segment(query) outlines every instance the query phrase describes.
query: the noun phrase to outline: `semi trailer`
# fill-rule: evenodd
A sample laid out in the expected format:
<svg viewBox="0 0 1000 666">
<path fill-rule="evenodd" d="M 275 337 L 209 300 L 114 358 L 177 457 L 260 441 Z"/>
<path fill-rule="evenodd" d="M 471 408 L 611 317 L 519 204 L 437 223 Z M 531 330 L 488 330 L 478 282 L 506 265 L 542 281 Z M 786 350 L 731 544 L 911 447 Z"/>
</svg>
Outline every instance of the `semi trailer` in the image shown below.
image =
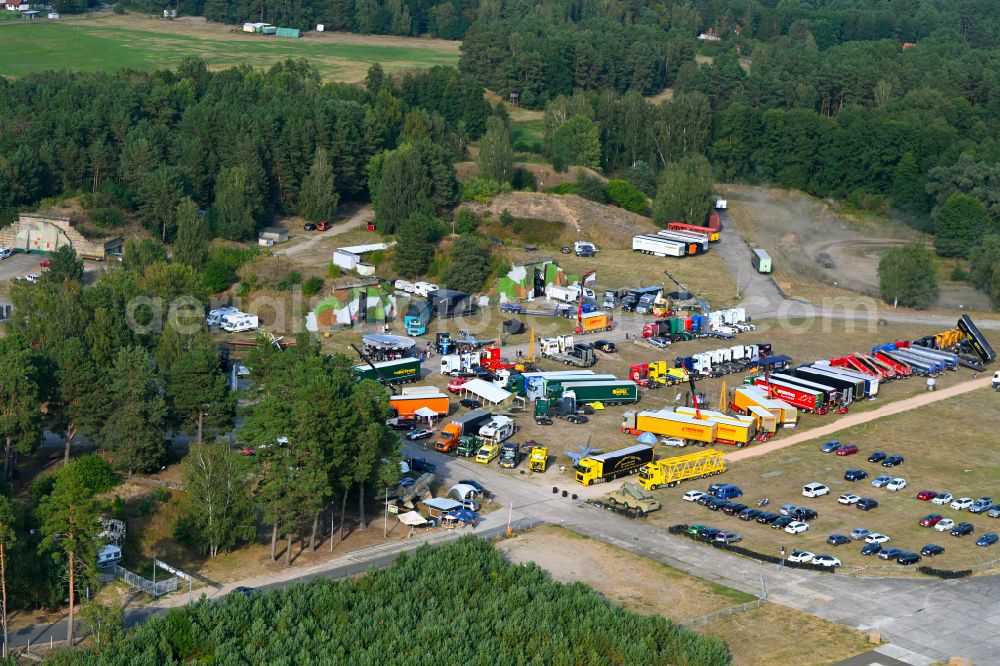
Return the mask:
<svg viewBox="0 0 1000 666">
<path fill-rule="evenodd" d="M 682 231 L 659 230 L 656 235 L 667 239 L 680 242 L 684 242 L 687 246 L 687 253 L 692 255 L 707 252 L 709 248 L 709 237 L 705 234 Z"/>
<path fill-rule="evenodd" d="M 828 413 L 830 407 L 824 392 L 809 389 L 771 377 L 769 382 L 763 375 L 753 378 L 753 384 L 764 389 L 769 395 L 777 398 L 803 411 L 823 415 Z"/>
<path fill-rule="evenodd" d="M 838 390 L 840 396 L 850 396 L 851 400 L 860 399 L 867 396 L 866 383 L 862 380 L 839 375 L 821 367 L 809 366 L 801 366 L 792 371 L 795 377 L 812 382 L 832 387 Z"/>
<path fill-rule="evenodd" d="M 748 414 L 753 407 L 763 408 L 774 415 L 781 426 L 786 427 L 793 427 L 797 424 L 798 410 L 792 405 L 782 400 L 769 397 L 764 389 L 758 386 L 744 386 L 734 389 L 732 401 L 729 406 L 730 410 Z"/>
<path fill-rule="evenodd" d="M 682 257 L 687 255 L 687 244 L 654 235 L 637 235 L 633 237 L 632 246 L 633 251 L 638 251 L 643 253 L 661 257 Z"/>
<path fill-rule="evenodd" d="M 655 411 L 637 411 L 631 410 L 624 413 L 621 428 L 624 433 L 632 435 L 638 435 L 647 432 L 666 438 L 674 437 L 683 439 L 687 442 L 692 442 L 702 444 L 711 444 L 717 440 L 717 424 L 667 410 Z"/>
<path fill-rule="evenodd" d="M 447 453 L 456 447 L 461 437 L 478 433 L 480 427 L 490 420 L 492 416 L 488 409 L 479 408 L 455 418 L 443 427 L 434 448 L 438 451 Z"/>
<path fill-rule="evenodd" d="M 615 451 L 603 454 L 581 458 L 574 467 L 577 481 L 585 486 L 605 482 L 628 475 L 637 473 L 640 468 L 653 460 L 653 447 L 643 444 L 638 444 Z"/>
<path fill-rule="evenodd" d="M 685 455 L 660 459 L 645 465 L 639 471 L 639 484 L 646 490 L 652 490 L 662 487 L 673 487 L 686 480 L 701 479 L 720 474 L 726 470 L 723 453 L 712 449 Z"/>
<path fill-rule="evenodd" d="M 414 358 L 405 358 L 374 363 L 374 368 L 367 363 L 354 366 L 353 371 L 357 380 L 369 379 L 378 381 L 387 379 L 394 383 L 405 383 L 417 381 L 421 378 L 421 360 Z"/>
<path fill-rule="evenodd" d="M 667 229 L 671 231 L 688 232 L 700 234 L 707 236 L 710 242 L 717 242 L 720 238 L 720 234 L 718 228 L 713 228 L 705 226 L 699 226 L 685 223 L 675 222 L 667 224 Z"/>
<path fill-rule="evenodd" d="M 445 394 L 437 392 L 433 393 L 426 393 L 408 394 L 391 396 L 389 400 L 390 407 L 394 412 L 396 417 L 403 418 L 416 418 L 416 412 L 425 407 L 432 410 L 440 416 L 448 414 L 450 404 L 449 397 Z"/>
</svg>

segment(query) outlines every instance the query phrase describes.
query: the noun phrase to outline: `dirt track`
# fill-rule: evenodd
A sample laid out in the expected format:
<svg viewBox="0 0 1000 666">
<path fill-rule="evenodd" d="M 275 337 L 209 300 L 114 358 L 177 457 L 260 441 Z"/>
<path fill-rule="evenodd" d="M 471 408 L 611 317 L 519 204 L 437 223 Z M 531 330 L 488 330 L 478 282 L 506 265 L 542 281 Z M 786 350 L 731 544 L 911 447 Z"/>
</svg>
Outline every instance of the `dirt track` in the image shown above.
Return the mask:
<svg viewBox="0 0 1000 666">
<path fill-rule="evenodd" d="M 989 388 L 991 384 L 991 378 L 988 374 L 980 378 L 964 382 L 950 387 L 918 395 L 914 397 L 893 402 L 872 411 L 839 417 L 831 415 L 835 420 L 828 425 L 800 432 L 788 437 L 782 437 L 770 443 L 740 450 L 726 455 L 727 463 L 767 454 L 777 449 L 781 449 L 803 442 L 830 435 L 850 427 L 862 424 L 884 417 L 908 411 L 975 390 Z"/>
</svg>

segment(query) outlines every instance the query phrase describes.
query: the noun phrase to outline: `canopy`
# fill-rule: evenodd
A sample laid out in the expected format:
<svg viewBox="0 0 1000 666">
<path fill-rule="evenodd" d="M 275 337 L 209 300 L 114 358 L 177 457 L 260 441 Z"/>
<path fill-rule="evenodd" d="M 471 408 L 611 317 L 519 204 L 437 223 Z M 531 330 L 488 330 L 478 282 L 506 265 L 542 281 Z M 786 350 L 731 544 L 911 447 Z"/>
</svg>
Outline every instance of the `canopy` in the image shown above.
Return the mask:
<svg viewBox="0 0 1000 666">
<path fill-rule="evenodd" d="M 465 509 L 448 512 L 447 517 L 457 520 L 467 522 L 473 521 L 476 517 L 476 513 Z"/>
<path fill-rule="evenodd" d="M 438 416 L 437 412 L 427 407 L 421 407 L 414 412 L 416 416 L 427 418 L 434 418 Z"/>
<path fill-rule="evenodd" d="M 489 403 L 497 404 L 508 400 L 513 394 L 491 383 L 481 379 L 475 378 L 461 385 L 460 390 L 467 393 L 471 393 Z"/>
<path fill-rule="evenodd" d="M 459 500 L 463 500 L 470 497 L 474 497 L 477 493 L 476 489 L 472 485 L 460 483 L 451 487 L 448 492 L 448 497 L 452 497 Z"/>
<path fill-rule="evenodd" d="M 428 521 L 416 511 L 411 511 L 409 512 L 398 515 L 398 520 L 405 525 L 412 526 L 419 526 L 427 523 Z"/>
<path fill-rule="evenodd" d="M 385 334 L 374 333 L 363 337 L 363 344 L 367 347 L 372 347 L 387 350 L 403 350 L 412 348 L 416 346 L 416 341 L 411 338 L 400 336 Z"/>
<path fill-rule="evenodd" d="M 650 432 L 644 432 L 637 437 L 637 441 L 644 444 L 656 444 L 658 440 L 657 436 Z"/>
<path fill-rule="evenodd" d="M 446 498 L 433 498 L 431 499 L 423 500 L 423 504 L 431 508 L 444 512 L 450 511 L 461 507 L 460 503 L 454 500 Z"/>
</svg>

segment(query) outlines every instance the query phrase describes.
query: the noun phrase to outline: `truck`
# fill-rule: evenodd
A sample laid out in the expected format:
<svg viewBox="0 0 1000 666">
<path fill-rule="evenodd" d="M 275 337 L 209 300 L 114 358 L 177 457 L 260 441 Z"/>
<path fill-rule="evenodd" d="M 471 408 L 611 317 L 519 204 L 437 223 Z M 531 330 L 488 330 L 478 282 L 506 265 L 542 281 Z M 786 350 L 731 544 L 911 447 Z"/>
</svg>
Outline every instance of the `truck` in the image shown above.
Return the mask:
<svg viewBox="0 0 1000 666">
<path fill-rule="evenodd" d="M 499 444 L 513 435 L 516 429 L 516 423 L 509 417 L 499 415 L 495 415 L 484 425 L 479 428 L 478 436 L 485 441 Z"/>
<path fill-rule="evenodd" d="M 707 236 L 708 240 L 711 242 L 719 241 L 720 237 L 718 228 L 714 229 L 706 226 L 699 226 L 685 223 L 675 222 L 667 224 L 667 230 L 672 231 L 689 232 Z"/>
<path fill-rule="evenodd" d="M 473 352 L 459 354 L 447 354 L 441 356 L 440 365 L 440 370 L 441 374 L 456 376 L 466 372 L 470 372 L 474 366 L 478 365 L 480 361 L 479 355 Z"/>
<path fill-rule="evenodd" d="M 701 479 L 722 473 L 726 470 L 723 453 L 712 449 L 674 457 L 660 459 L 645 465 L 639 470 L 639 484 L 646 490 L 652 490 L 662 487 L 676 487 L 680 482 L 693 479 Z"/>
<path fill-rule="evenodd" d="M 366 363 L 354 366 L 353 371 L 357 381 L 368 379 L 379 381 L 380 377 L 389 380 L 394 383 L 407 383 L 417 381 L 421 378 L 421 363 L 420 359 L 409 357 L 405 358 L 374 363 L 374 368 Z"/>
<path fill-rule="evenodd" d="M 432 309 L 430 303 L 425 301 L 412 301 L 409 305 L 404 317 L 404 326 L 409 336 L 419 336 L 425 334 L 432 315 Z"/>
<path fill-rule="evenodd" d="M 687 246 L 687 255 L 694 255 L 709 251 L 709 239 L 707 235 L 703 234 L 680 231 L 660 230 L 656 235 L 666 239 L 685 243 Z"/>
<path fill-rule="evenodd" d="M 605 331 L 610 331 L 614 328 L 613 315 L 603 311 L 596 311 L 588 313 L 583 313 L 575 330 L 575 334 L 587 334 Z"/>
<path fill-rule="evenodd" d="M 730 415 L 711 411 L 679 406 L 674 410 L 677 414 L 690 417 L 703 421 L 716 424 L 716 435 L 715 442 L 734 445 L 738 448 L 742 448 L 752 441 L 757 433 L 756 420 L 750 416 Z"/>
<path fill-rule="evenodd" d="M 682 414 L 667 410 L 653 411 L 637 411 L 632 410 L 624 412 L 621 429 L 625 434 L 638 435 L 647 432 L 663 437 L 674 437 L 701 444 L 710 444 L 716 441 L 718 425 L 713 422 L 705 421 Z"/>
<path fill-rule="evenodd" d="M 521 461 L 522 455 L 519 444 L 509 441 L 501 443 L 499 458 L 499 466 L 503 468 L 512 469 L 517 467 Z"/>
<path fill-rule="evenodd" d="M 581 458 L 574 466 L 577 481 L 586 486 L 611 480 L 636 473 L 642 465 L 652 461 L 653 457 L 653 448 L 645 444 L 637 444 L 615 451 L 603 454 Z"/>
<path fill-rule="evenodd" d="M 489 421 L 492 415 L 487 409 L 479 408 L 457 417 L 443 427 L 434 448 L 438 451 L 448 453 L 457 446 L 460 438 L 464 436 L 476 434 L 483 425 Z"/>
<path fill-rule="evenodd" d="M 649 254 L 660 257 L 682 257 L 687 255 L 687 244 L 655 235 L 637 235 L 633 237 L 632 246 L 633 251 L 638 251 L 645 254 Z"/>
<path fill-rule="evenodd" d="M 983 336 L 974 322 L 967 314 L 963 314 L 957 322 L 957 327 L 965 336 L 968 343 L 978 358 L 984 363 L 990 363 L 996 359 L 996 354 L 992 347 L 985 337 Z"/>
<path fill-rule="evenodd" d="M 765 390 L 757 386 L 744 386 L 735 388 L 729 407 L 731 411 L 747 414 L 755 407 L 764 409 L 771 413 L 783 427 L 793 427 L 797 424 L 798 411 L 794 406 L 782 400 L 768 397 Z"/>
<path fill-rule="evenodd" d="M 636 304 L 635 309 L 636 314 L 646 315 L 647 314 L 652 314 L 657 302 L 659 299 L 659 295 L 645 294 L 641 296 Z"/>
<path fill-rule="evenodd" d="M 765 250 L 758 248 L 751 248 L 751 262 L 754 269 L 760 273 L 772 273 L 772 263 L 770 255 Z"/>
<path fill-rule="evenodd" d="M 803 411 L 820 415 L 828 413 L 830 407 L 823 392 L 813 390 L 771 378 L 769 382 L 764 376 L 758 376 L 753 379 L 753 384 L 763 388 L 773 396 Z"/>
<path fill-rule="evenodd" d="M 531 450 L 529 461 L 529 469 L 533 472 L 545 472 L 547 468 L 548 456 L 548 452 L 547 447 L 536 445 Z"/>
<path fill-rule="evenodd" d="M 389 401 L 390 407 L 398 418 L 416 418 L 416 412 L 420 409 L 426 407 L 443 416 L 448 414 L 450 403 L 448 396 L 442 393 L 436 393 L 401 395 L 391 396 Z"/>
<path fill-rule="evenodd" d="M 617 405 L 634 403 L 639 401 L 638 387 L 635 382 L 627 380 L 617 380 L 604 382 L 562 382 L 563 395 L 573 394 L 578 404 L 581 403 L 600 402 L 606 405 Z"/>
<path fill-rule="evenodd" d="M 474 457 L 483 445 L 483 440 L 474 435 L 466 435 L 459 438 L 456 450 L 456 455 L 463 457 Z"/>
<path fill-rule="evenodd" d="M 548 299 L 569 303 L 578 303 L 580 296 L 580 285 L 575 284 L 564 287 L 556 285 L 550 285 L 546 287 L 545 294 Z M 584 287 L 583 292 L 584 297 L 590 299 L 596 299 L 595 293 L 592 289 Z"/>
<path fill-rule="evenodd" d="M 638 484 L 634 482 L 625 482 L 619 489 L 606 494 L 602 502 L 614 508 L 622 508 L 643 515 L 660 509 L 661 505 L 655 497 Z"/>
<path fill-rule="evenodd" d="M 590 367 L 597 363 L 597 357 L 590 345 L 579 345 L 575 343 L 573 337 L 568 335 L 562 335 L 552 338 L 539 338 L 539 356 L 577 367 Z"/>
</svg>

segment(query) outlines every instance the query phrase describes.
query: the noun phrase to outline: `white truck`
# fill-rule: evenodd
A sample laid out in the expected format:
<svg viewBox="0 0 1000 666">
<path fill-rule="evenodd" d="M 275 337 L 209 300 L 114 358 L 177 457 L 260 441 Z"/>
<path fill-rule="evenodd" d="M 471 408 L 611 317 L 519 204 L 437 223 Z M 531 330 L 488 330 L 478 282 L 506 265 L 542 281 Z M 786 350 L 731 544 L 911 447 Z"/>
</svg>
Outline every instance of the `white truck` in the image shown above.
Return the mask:
<svg viewBox="0 0 1000 666">
<path fill-rule="evenodd" d="M 417 296 L 428 297 L 431 292 L 439 290 L 439 285 L 427 282 L 419 281 L 413 284 L 413 291 Z"/>
<path fill-rule="evenodd" d="M 220 322 L 220 327 L 223 331 L 230 332 L 243 332 L 256 330 L 259 326 L 259 319 L 257 315 L 240 312 L 231 314 L 225 315 Z"/>
<path fill-rule="evenodd" d="M 492 417 L 490 421 L 479 429 L 479 436 L 483 439 L 496 443 L 500 443 L 513 436 L 516 429 L 516 423 L 509 417 L 497 415 Z"/>
<path fill-rule="evenodd" d="M 440 373 L 447 375 L 457 375 L 463 372 L 468 372 L 472 366 L 479 364 L 479 358 L 477 354 L 473 353 L 467 353 L 465 354 L 450 354 L 441 357 Z"/>
<path fill-rule="evenodd" d="M 565 287 L 550 285 L 546 287 L 546 298 L 553 300 L 570 303 L 574 303 L 579 300 L 581 287 L 577 284 L 573 284 Z M 585 298 L 596 299 L 595 293 L 592 289 L 584 287 L 583 294 Z"/>
</svg>

